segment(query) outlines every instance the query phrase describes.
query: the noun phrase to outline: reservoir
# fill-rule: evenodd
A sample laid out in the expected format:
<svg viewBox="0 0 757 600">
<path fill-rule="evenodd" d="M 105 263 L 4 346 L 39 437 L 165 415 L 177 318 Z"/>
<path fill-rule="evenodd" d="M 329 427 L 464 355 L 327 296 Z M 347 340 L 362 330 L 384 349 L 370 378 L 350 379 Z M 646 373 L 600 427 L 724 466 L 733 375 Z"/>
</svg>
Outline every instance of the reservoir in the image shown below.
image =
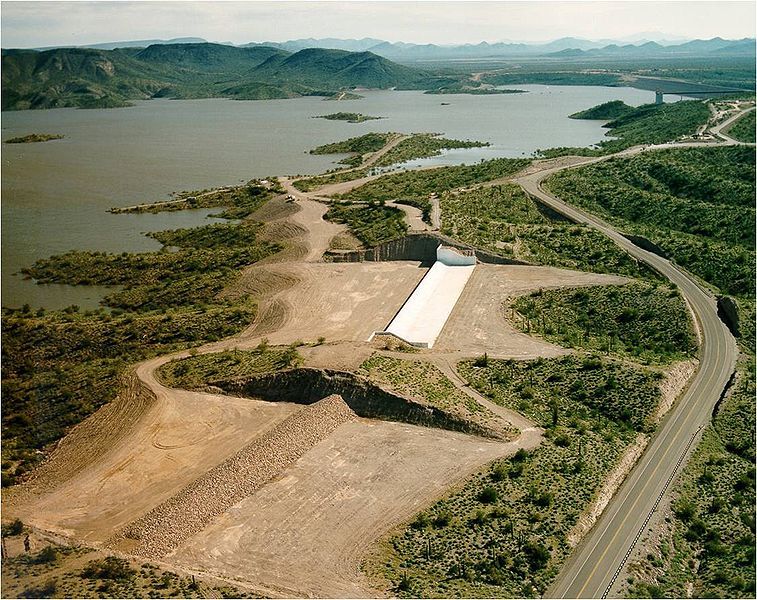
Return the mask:
<svg viewBox="0 0 757 600">
<path fill-rule="evenodd" d="M 2 144 L 2 306 L 18 307 L 23 304 L 54 309 L 74 304 L 93 309 L 106 291 L 92 287 L 40 286 L 13 274 L 41 258 L 74 249 L 115 252 L 156 250 L 161 246 L 142 232 L 212 223 L 208 216 L 214 209 L 156 214 L 114 215 L 107 212 L 110 207 L 169 199 L 172 192 L 236 184 L 254 178 L 279 175 L 314 174 L 333 168 L 339 157 L 309 155 L 309 148 L 373 131 L 438 132 L 448 137 L 491 142 L 491 147 L 451 151 L 437 158 L 410 162 L 414 164 L 470 164 L 483 158 L 528 156 L 537 149 L 560 146 L 587 146 L 602 140 L 605 132 L 599 122 L 567 119 L 569 114 L 618 98 L 633 106 L 654 101 L 652 92 L 626 88 L 522 85 L 528 93 L 500 95 L 429 95 L 414 91 L 367 91 L 362 99 L 335 102 L 313 97 L 288 100 L 236 101 L 223 99 L 142 101 L 129 108 L 88 110 L 72 109 L 8 112 L 2 113 L 2 140 L 33 133 L 63 134 L 65 139 L 33 144 Z M 385 118 L 357 124 L 311 118 L 338 111 L 356 112 Z"/>
</svg>

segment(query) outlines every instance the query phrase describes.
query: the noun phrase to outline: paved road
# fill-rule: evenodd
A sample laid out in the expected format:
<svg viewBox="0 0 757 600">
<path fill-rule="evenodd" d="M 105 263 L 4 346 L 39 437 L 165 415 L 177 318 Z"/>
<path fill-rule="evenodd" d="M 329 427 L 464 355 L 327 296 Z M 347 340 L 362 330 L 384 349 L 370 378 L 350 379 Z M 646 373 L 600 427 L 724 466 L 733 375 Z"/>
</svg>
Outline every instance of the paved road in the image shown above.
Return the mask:
<svg viewBox="0 0 757 600">
<path fill-rule="evenodd" d="M 602 516 L 568 561 L 546 597 L 598 598 L 604 595 L 613 581 L 615 573 L 624 562 L 626 554 L 633 546 L 648 514 L 655 508 L 658 498 L 662 496 L 682 459 L 693 448 L 692 440 L 710 418 L 714 406 L 721 394 L 735 366 L 737 351 L 734 339 L 717 316 L 715 299 L 690 276 L 667 260 L 634 245 L 608 224 L 594 216 L 564 203 L 542 189 L 540 184 L 544 179 L 567 167 L 561 167 L 524 176 L 516 180 L 527 192 L 571 219 L 594 227 L 609 237 L 630 254 L 655 268 L 678 286 L 694 312 L 702 330 L 701 365 L 688 390 L 663 421 L 649 446 Z M 621 154 L 630 155 L 646 150 L 634 148 Z M 598 161 L 590 158 L 585 164 Z"/>
<path fill-rule="evenodd" d="M 755 107 L 751 107 L 753 108 L 738 112 L 721 123 L 710 128 L 710 132 L 714 135 L 723 139 L 728 145 L 743 144 L 723 132 L 723 130 L 728 128 L 731 124 L 747 113 L 755 110 Z M 750 146 L 755 144 L 746 144 Z"/>
</svg>

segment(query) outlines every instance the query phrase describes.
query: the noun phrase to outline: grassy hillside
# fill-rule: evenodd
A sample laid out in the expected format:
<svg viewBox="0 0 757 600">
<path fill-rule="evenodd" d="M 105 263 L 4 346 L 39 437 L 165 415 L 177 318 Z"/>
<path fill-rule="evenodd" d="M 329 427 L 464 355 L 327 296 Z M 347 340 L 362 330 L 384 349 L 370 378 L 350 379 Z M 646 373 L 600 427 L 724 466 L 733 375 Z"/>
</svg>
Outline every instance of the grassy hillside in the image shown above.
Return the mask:
<svg viewBox="0 0 757 600">
<path fill-rule="evenodd" d="M 249 77 L 262 81 L 295 82 L 315 87 L 330 86 L 331 88 L 352 87 L 385 88 L 391 87 L 412 88 L 418 87 L 427 76 L 418 70 L 399 65 L 369 52 L 352 52 L 315 48 L 309 48 L 288 56 L 277 54 L 272 56 L 253 71 Z"/>
<path fill-rule="evenodd" d="M 706 104 L 698 100 L 693 100 L 660 105 L 650 104 L 635 108 L 610 121 L 604 126 L 609 130 L 606 135 L 616 139 L 602 141 L 594 148 L 563 147 L 537 151 L 538 155 L 548 158 L 566 155 L 575 155 L 596 156 L 614 153 L 629 147 L 642 144 L 659 144 L 695 134 L 699 127 L 707 123 L 710 113 Z M 575 114 L 601 114 L 608 110 L 603 104 Z"/>
<path fill-rule="evenodd" d="M 756 125 L 755 117 L 756 113 L 752 110 L 738 119 L 727 131 L 727 134 L 736 139 L 748 143 L 755 143 L 755 139 L 756 133 L 755 129 Z"/>
<path fill-rule="evenodd" d="M 366 247 L 373 247 L 380 243 L 400 237 L 407 232 L 407 226 L 404 219 L 404 212 L 394 207 L 384 206 L 380 203 L 359 204 L 333 203 L 324 216 L 325 219 L 333 222 L 347 225 L 351 233 Z"/>
<path fill-rule="evenodd" d="M 650 277 L 650 271 L 632 259 L 601 233 L 586 226 L 569 223 L 541 210 L 537 204 L 516 185 L 506 184 L 499 186 L 463 191 L 442 193 L 440 198 L 442 222 L 442 233 L 493 253 L 534 263 L 595 272 Z"/>
<path fill-rule="evenodd" d="M 419 70 L 399 65 L 368 52 L 356 53 L 322 49 L 310 49 L 291 54 L 283 50 L 261 46 L 239 48 L 219 44 L 193 43 L 155 45 L 142 49 L 129 48 L 110 50 L 63 48 L 40 52 L 28 50 L 4 50 L 2 56 L 2 110 L 11 110 L 62 107 L 108 107 L 125 106 L 132 100 L 159 97 L 191 98 L 228 97 L 247 100 L 316 95 L 328 96 L 343 88 L 361 87 L 380 88 L 396 87 L 418 89 L 432 86 L 436 79 Z"/>
<path fill-rule="evenodd" d="M 540 334 L 548 340 L 564 346 L 609 353 L 648 363 L 667 363 L 688 358 L 697 346 L 687 308 L 678 290 L 665 284 L 659 285 L 644 282 L 620 286 L 607 286 L 539 291 L 517 298 L 512 302 L 514 322 L 523 331 Z"/>
<path fill-rule="evenodd" d="M 746 147 L 674 149 L 643 154 L 627 159 L 615 159 L 558 174 L 548 180 L 545 185 L 557 195 L 568 202 L 595 212 L 629 232 L 646 236 L 677 262 L 725 293 L 740 296 L 753 296 L 755 277 L 755 149 Z"/>
</svg>

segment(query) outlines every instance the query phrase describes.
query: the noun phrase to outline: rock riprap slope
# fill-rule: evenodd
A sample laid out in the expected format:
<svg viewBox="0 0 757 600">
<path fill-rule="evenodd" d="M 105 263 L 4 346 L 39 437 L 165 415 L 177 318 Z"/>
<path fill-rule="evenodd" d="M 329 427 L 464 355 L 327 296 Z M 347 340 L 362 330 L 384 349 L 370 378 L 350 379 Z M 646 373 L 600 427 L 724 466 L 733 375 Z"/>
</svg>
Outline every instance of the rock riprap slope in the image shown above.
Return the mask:
<svg viewBox="0 0 757 600">
<path fill-rule="evenodd" d="M 339 426 L 358 418 L 339 395 L 332 395 L 304 408 L 287 419 L 169 499 L 127 526 L 107 543 L 108 547 L 128 548 L 131 553 L 155 559 L 165 556 L 232 506 L 254 492 L 295 462 L 309 450 L 333 433 Z"/>
</svg>

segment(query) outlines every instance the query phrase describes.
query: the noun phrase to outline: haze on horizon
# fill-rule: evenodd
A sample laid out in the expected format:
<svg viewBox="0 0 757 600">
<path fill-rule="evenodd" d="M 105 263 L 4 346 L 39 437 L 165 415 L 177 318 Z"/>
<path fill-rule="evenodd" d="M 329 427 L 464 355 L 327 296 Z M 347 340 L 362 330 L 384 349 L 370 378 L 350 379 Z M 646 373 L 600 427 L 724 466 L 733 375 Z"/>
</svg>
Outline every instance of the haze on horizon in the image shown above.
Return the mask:
<svg viewBox="0 0 757 600">
<path fill-rule="evenodd" d="M 82 45 L 116 41 L 197 37 L 216 42 L 244 43 L 309 38 L 376 38 L 393 42 L 452 44 L 511 41 L 542 42 L 565 37 L 576 37 L 594 40 L 651 38 L 671 40 L 720 37 L 734 39 L 755 36 L 756 6 L 752 1 L 676 1 L 669 2 L 621 1 L 576 2 L 570 1 L 440 2 L 335 1 L 163 2 L 70 2 L 2 1 L 2 48 L 29 48 L 60 45 Z"/>
</svg>

